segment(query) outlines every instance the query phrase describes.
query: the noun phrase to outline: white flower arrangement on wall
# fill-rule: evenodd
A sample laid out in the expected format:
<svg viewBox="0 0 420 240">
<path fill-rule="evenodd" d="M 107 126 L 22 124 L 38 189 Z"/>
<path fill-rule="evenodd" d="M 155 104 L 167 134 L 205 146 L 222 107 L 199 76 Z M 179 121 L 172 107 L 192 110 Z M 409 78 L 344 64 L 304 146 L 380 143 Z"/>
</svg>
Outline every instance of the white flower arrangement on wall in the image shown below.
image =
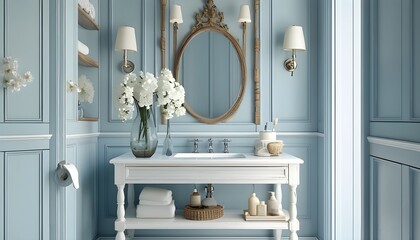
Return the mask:
<svg viewBox="0 0 420 240">
<path fill-rule="evenodd" d="M 33 77 L 30 71 L 25 72 L 22 77 L 18 72 L 18 61 L 15 59 L 11 57 L 7 57 L 3 59 L 2 73 L 3 75 L 3 87 L 7 89 L 11 89 L 13 91 L 11 92 L 20 91 L 22 87 L 26 87 L 28 83 L 32 82 Z"/>
</svg>

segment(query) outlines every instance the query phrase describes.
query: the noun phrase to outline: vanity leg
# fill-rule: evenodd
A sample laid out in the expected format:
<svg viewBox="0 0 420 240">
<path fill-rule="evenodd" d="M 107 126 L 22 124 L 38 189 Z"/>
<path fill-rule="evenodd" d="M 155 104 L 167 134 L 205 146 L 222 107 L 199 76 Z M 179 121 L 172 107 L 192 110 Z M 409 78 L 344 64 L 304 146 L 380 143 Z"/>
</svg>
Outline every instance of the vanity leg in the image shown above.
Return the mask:
<svg viewBox="0 0 420 240">
<path fill-rule="evenodd" d="M 128 184 L 127 187 L 127 208 L 126 212 L 131 214 L 135 213 L 134 196 L 134 184 Z M 126 231 L 128 239 L 134 239 L 134 235 L 135 231 L 134 229 L 127 229 Z"/>
<path fill-rule="evenodd" d="M 299 229 L 299 222 L 297 218 L 297 205 L 296 207 L 297 199 L 297 195 L 296 190 L 297 186 L 295 185 L 290 185 L 290 207 L 289 211 L 290 215 L 289 225 L 290 235 L 290 240 L 298 240 L 298 237 L 297 232 Z"/>
<path fill-rule="evenodd" d="M 282 210 L 282 197 L 281 184 L 275 184 L 275 190 L 274 188 L 275 194 L 275 196 L 278 202 L 279 206 L 279 215 L 284 214 L 284 212 Z M 279 240 L 281 239 L 282 231 L 283 230 L 274 230 L 274 234 L 275 240 Z"/>
<path fill-rule="evenodd" d="M 120 184 L 118 185 L 117 186 L 118 190 L 117 197 L 117 220 L 115 224 L 115 228 L 117 231 L 116 240 L 126 240 L 124 232 L 125 228 L 125 218 L 124 199 L 124 184 Z"/>
</svg>

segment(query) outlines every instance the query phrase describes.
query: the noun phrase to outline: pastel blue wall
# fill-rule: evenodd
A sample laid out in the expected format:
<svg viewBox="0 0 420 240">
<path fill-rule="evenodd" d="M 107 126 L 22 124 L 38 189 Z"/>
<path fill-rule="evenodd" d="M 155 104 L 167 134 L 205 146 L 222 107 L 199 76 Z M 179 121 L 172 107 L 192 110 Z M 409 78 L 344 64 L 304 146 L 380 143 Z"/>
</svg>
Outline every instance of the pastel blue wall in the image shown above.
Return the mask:
<svg viewBox="0 0 420 240">
<path fill-rule="evenodd" d="M 364 217 L 365 224 L 364 239 L 415 239 L 419 237 L 418 229 L 413 226 L 418 226 L 419 216 L 418 208 L 415 203 L 419 196 L 418 185 L 418 177 L 420 166 L 420 120 L 419 116 L 420 102 L 420 73 L 418 69 L 420 55 L 419 46 L 420 32 L 417 26 L 420 22 L 420 1 L 406 0 L 398 1 L 373 1 L 364 3 L 365 10 L 363 18 L 364 28 L 364 61 L 365 95 L 371 104 L 365 108 L 369 109 L 367 132 L 369 136 L 369 157 L 364 158 L 364 202 L 365 206 Z"/>
<path fill-rule="evenodd" d="M 74 239 L 95 239 L 97 232 L 97 147 L 98 124 L 77 122 L 74 114 L 77 110 L 77 104 L 73 104 L 72 100 L 77 100 L 71 95 L 66 96 L 66 82 L 77 78 L 76 42 L 77 36 L 77 3 L 43 0 L 36 1 L 14 0 L 2 0 L 0 4 L 0 56 L 14 56 L 19 62 L 19 72 L 32 71 L 34 80 L 19 92 L 13 92 L 0 88 L 0 234 L 0 239 Z M 59 188 L 53 180 L 57 163 L 64 160 L 75 164 L 79 171 L 80 189 Z M 70 100 L 66 106 L 66 97 Z"/>
<path fill-rule="evenodd" d="M 125 0 L 124 4 L 115 0 L 92 1 L 96 7 L 100 31 L 89 31 L 77 26 L 77 1 L 41 0 L 37 1 L 3 0 L 0 5 L 1 56 L 12 56 L 18 58 L 20 69 L 31 70 L 35 80 L 20 92 L 14 94 L 0 88 L 0 190 L 0 235 L 6 239 L 25 239 L 30 235 L 36 239 L 91 239 L 115 236 L 114 223 L 116 216 L 116 189 L 113 183 L 113 167 L 108 163 L 111 158 L 128 151 L 128 133 L 131 123 L 123 123 L 118 119 L 112 103 L 112 96 L 122 77 L 118 65 L 122 58 L 121 54 L 113 51 L 117 27 L 121 25 L 130 25 L 136 28 L 139 52 L 129 54 L 137 69 L 157 73 L 160 69 L 160 1 Z M 327 47 L 319 31 L 326 27 L 319 27 L 318 10 L 325 1 L 301 0 L 292 2 L 273 0 L 261 2 L 261 122 L 271 121 L 272 117 L 280 117 L 278 138 L 286 142 L 285 151 L 302 158 L 305 162 L 301 169 L 301 184 L 298 189 L 298 216 L 301 222 L 300 236 L 315 237 L 322 239 L 323 205 L 323 193 L 322 178 L 324 159 L 324 143 L 323 96 L 326 74 L 319 63 Z M 215 151 L 222 151 L 221 139 L 228 138 L 232 140 L 230 151 L 235 152 L 252 152 L 253 144 L 263 126 L 253 124 L 253 78 L 248 77 L 245 96 L 237 114 L 227 122 L 213 125 L 202 124 L 188 116 L 171 121 L 176 152 L 190 152 L 192 148 L 190 140 L 197 137 L 201 140 L 200 151 L 206 151 L 205 140 L 210 137 L 216 138 Z M 286 27 L 293 24 L 302 25 L 305 32 L 307 51 L 298 53 L 299 67 L 293 78 L 282 67 L 282 62 L 291 54 L 282 50 L 283 35 Z M 94 84 L 96 92 L 93 104 L 83 104 L 87 116 L 100 117 L 98 122 L 77 121 L 77 95 L 66 92 L 66 81 L 75 80 L 84 73 Z M 81 187 L 77 190 L 57 188 L 52 179 L 56 164 L 63 160 L 74 163 L 78 167 Z M 246 200 L 251 192 L 251 186 L 217 185 L 216 196 L 227 208 L 240 209 L 246 207 Z M 137 235 L 150 236 L 166 235 L 191 236 L 197 235 L 220 236 L 272 236 L 270 231 L 227 231 L 215 233 L 210 231 L 172 232 L 141 231 Z M 240 38 L 240 28 L 236 21 L 237 12 L 241 4 L 253 5 L 251 0 L 215 1 L 221 11 L 225 12 L 226 20 L 232 34 Z M 99 63 L 100 69 L 83 67 L 77 64 L 76 39 L 82 40 L 90 47 L 91 57 Z M 178 206 L 183 206 L 192 186 L 178 185 L 169 187 L 174 190 Z M 169 1 L 166 13 L 168 21 L 169 6 L 176 3 L 182 4 L 184 14 L 201 9 L 201 2 L 194 6 L 187 0 Z M 167 22 L 167 65 L 173 66 L 172 39 L 169 22 Z M 252 76 L 253 54 L 253 40 L 249 40 L 247 51 L 248 76 Z M 263 198 L 268 196 L 267 191 L 273 188 L 269 185 L 259 185 L 256 192 Z M 167 126 L 159 125 L 160 148 Z M 189 25 L 180 25 L 180 40 L 184 37 Z M 28 203 L 20 194 L 34 196 L 35 200 Z M 252 39 L 253 24 L 248 26 L 248 38 Z M 15 228 L 23 224 L 30 226 L 23 232 Z M 287 207 L 289 195 L 283 194 L 283 204 Z M 236 205 L 233 200 L 233 195 L 242 204 Z M 27 215 L 30 210 L 29 217 L 22 219 L 16 217 Z M 30 183 L 20 181 L 24 176 Z M 31 36 L 29 40 L 22 33 Z M 321 18 L 323 25 L 326 20 Z"/>
<path fill-rule="evenodd" d="M 48 1 L 29 1 L 1 1 L 0 8 L 0 56 L 11 56 L 17 59 L 19 64 L 18 71 L 23 74 L 27 70 L 32 72 L 34 80 L 19 92 L 13 92 L 0 88 L 0 217 L 0 239 L 27 239 L 30 235 L 34 239 L 49 239 L 49 166 L 50 162 L 49 153 L 49 101 L 48 40 Z M 22 9 L 32 9 L 25 12 L 24 17 L 20 14 Z M 26 226 L 23 232 L 21 226 Z"/>
<path fill-rule="evenodd" d="M 298 214 L 301 224 L 299 236 L 318 237 L 321 226 L 317 226 L 323 219 L 323 212 L 318 210 L 319 200 L 322 195 L 319 191 L 322 187 L 318 183 L 323 166 L 318 162 L 323 158 L 323 119 L 318 116 L 323 114 L 323 104 L 319 103 L 324 84 L 319 82 L 318 67 L 318 14 L 317 1 L 297 1 L 289 2 L 277 1 L 261 1 L 261 98 L 262 124 L 276 116 L 280 118 L 278 139 L 283 139 L 286 144 L 285 151 L 302 158 L 305 162 L 301 169 L 301 184 L 298 188 Z M 100 21 L 100 74 L 100 105 L 99 170 L 99 215 L 98 236 L 103 237 L 115 237 L 114 224 L 116 216 L 116 188 L 113 182 L 113 166 L 108 163 L 110 159 L 128 151 L 130 123 L 122 123 L 118 118 L 116 110 L 112 102 L 115 87 L 119 86 L 123 75 L 118 67 L 123 55 L 114 51 L 114 44 L 117 28 L 122 25 L 130 25 L 136 29 L 138 52 L 129 52 L 129 57 L 136 65 L 136 72 L 141 70 L 156 73 L 161 69 L 160 48 L 160 1 L 146 1 L 128 0 L 123 4 L 114 0 L 106 0 L 99 3 Z M 226 138 L 232 139 L 230 152 L 252 152 L 254 142 L 263 126 L 253 124 L 253 60 L 252 56 L 253 42 L 252 35 L 253 27 L 251 23 L 248 28 L 248 39 L 247 56 L 248 76 L 244 99 L 238 112 L 227 122 L 212 125 L 202 124 L 189 116 L 173 119 L 171 123 L 172 136 L 176 152 L 192 152 L 191 140 L 198 137 L 201 141 L 199 148 L 200 152 L 206 151 L 206 143 L 208 138 L 212 137 L 216 140 L 215 151 L 220 153 L 223 149 L 221 139 Z M 282 50 L 283 35 L 286 27 L 294 24 L 303 26 L 305 32 L 307 51 L 298 53 L 299 67 L 293 77 L 282 68 L 283 61 L 291 54 Z M 188 19 L 193 17 L 193 13 L 202 9 L 203 0 L 195 2 L 178 0 L 169 2 L 166 10 L 167 44 L 167 66 L 173 66 L 172 33 L 169 21 L 169 9 L 172 4 L 181 4 L 185 22 L 180 25 L 178 38 L 180 44 L 191 26 Z M 215 194 L 218 200 L 224 204 L 226 208 L 241 209 L 246 207 L 246 202 L 251 192 L 251 186 L 234 187 L 227 185 L 217 185 Z M 137 231 L 137 236 L 200 236 L 272 236 L 272 231 L 225 231 L 216 233 L 212 231 Z M 240 4 L 254 5 L 252 0 L 231 1 L 215 1 L 219 10 L 225 12 L 225 19 L 231 33 L 239 39 L 241 30 L 236 20 Z M 174 192 L 178 208 L 184 205 L 193 185 L 168 185 Z M 268 185 L 257 186 L 257 193 L 263 198 L 267 197 L 266 191 L 273 188 Z M 166 125 L 158 125 L 161 148 L 166 129 Z M 289 196 L 284 193 L 283 204 L 287 206 Z M 232 198 L 238 199 L 240 205 L 235 204 Z M 135 193 L 138 194 L 142 186 L 138 186 Z M 285 237 L 289 233 L 284 231 Z M 283 186 L 286 191 L 288 186 Z M 159 148 L 156 154 L 160 154 Z"/>
</svg>

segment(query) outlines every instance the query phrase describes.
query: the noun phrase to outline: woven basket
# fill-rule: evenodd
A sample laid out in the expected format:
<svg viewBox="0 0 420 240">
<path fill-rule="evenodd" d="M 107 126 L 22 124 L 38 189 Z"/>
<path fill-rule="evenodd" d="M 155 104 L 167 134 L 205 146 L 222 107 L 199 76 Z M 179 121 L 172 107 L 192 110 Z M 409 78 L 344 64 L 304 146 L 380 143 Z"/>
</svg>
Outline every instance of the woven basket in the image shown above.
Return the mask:
<svg viewBox="0 0 420 240">
<path fill-rule="evenodd" d="M 224 209 L 221 205 L 205 207 L 192 207 L 188 205 L 187 204 L 184 208 L 184 218 L 191 220 L 202 221 L 211 220 L 219 218 L 223 216 L 224 214 Z"/>
</svg>

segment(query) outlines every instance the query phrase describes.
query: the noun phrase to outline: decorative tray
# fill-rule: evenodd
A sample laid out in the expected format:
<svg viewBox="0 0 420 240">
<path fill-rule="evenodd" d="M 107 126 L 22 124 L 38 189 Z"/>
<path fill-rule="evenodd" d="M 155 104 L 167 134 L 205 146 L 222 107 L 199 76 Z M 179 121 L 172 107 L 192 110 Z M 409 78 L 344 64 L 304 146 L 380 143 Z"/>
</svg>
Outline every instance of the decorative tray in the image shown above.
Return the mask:
<svg viewBox="0 0 420 240">
<path fill-rule="evenodd" d="M 272 216 L 253 216 L 249 215 L 248 211 L 244 210 L 244 217 L 246 221 L 285 221 L 289 220 L 289 217 L 285 214 L 286 215 Z"/>
</svg>

